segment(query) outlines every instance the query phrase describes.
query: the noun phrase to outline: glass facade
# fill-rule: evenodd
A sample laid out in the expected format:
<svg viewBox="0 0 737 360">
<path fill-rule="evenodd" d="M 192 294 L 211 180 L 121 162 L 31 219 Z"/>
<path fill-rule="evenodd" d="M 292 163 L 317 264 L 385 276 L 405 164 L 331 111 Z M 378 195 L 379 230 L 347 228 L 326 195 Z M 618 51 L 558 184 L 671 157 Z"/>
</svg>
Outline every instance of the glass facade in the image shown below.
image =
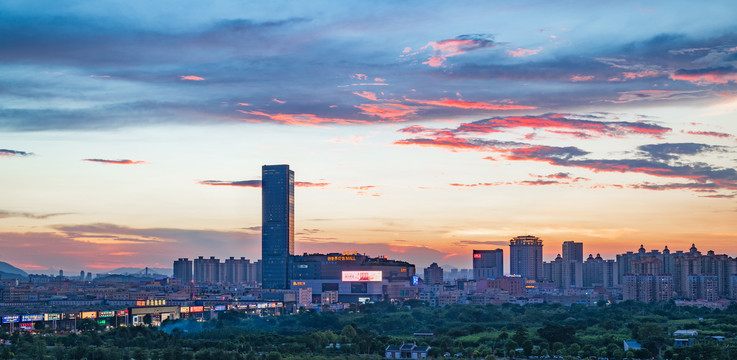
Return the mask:
<svg viewBox="0 0 737 360">
<path fill-rule="evenodd" d="M 263 165 L 262 171 L 262 289 L 289 289 L 289 277 L 288 272 L 290 256 L 294 254 L 294 172 L 290 170 L 288 165 Z"/>
</svg>

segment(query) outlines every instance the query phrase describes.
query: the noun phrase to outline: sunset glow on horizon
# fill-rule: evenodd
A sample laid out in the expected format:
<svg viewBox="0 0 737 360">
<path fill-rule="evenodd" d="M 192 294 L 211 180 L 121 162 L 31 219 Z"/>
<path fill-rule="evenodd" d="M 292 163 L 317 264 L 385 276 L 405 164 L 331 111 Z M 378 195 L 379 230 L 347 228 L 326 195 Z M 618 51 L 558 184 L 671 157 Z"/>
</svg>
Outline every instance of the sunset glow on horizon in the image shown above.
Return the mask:
<svg viewBox="0 0 737 360">
<path fill-rule="evenodd" d="M 542 238 L 546 261 L 556 258 L 563 241 L 584 242 L 584 255 L 600 253 L 605 259 L 637 248 L 686 250 L 692 245 L 737 257 L 737 8 L 727 0 L 700 7 L 685 1 L 643 5 L 633 1 L 595 3 L 519 2 L 512 5 L 408 1 L 400 3 L 330 2 L 167 2 L 76 2 L 71 6 L 49 1 L 31 3 L 10 1 L 0 4 L 0 188 L 0 259 L 32 273 L 106 271 L 121 267 L 171 267 L 175 258 L 203 256 L 261 258 L 261 165 L 288 164 L 295 173 L 296 253 L 353 251 L 409 261 L 421 268 L 432 264 L 470 269 L 472 249 L 504 249 L 507 263 L 510 238 L 527 233 Z"/>
</svg>

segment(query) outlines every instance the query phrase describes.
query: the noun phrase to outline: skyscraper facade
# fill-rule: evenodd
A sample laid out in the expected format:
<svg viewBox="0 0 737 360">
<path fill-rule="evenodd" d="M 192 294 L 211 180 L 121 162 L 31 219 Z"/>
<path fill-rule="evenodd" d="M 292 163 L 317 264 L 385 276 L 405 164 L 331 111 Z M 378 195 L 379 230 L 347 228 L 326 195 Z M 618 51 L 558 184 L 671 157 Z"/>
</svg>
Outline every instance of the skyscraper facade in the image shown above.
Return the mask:
<svg viewBox="0 0 737 360">
<path fill-rule="evenodd" d="M 529 280 L 543 280 L 543 261 L 542 240 L 537 237 L 529 235 L 515 237 L 510 240 L 510 273 L 513 275 L 519 275 Z"/>
<path fill-rule="evenodd" d="M 562 260 L 565 262 L 573 261 L 582 262 L 584 261 L 583 254 L 583 243 L 570 241 L 565 241 L 562 245 Z"/>
<path fill-rule="evenodd" d="M 495 250 L 473 250 L 473 276 L 474 280 L 490 279 L 503 277 L 503 249 L 497 249 Z"/>
<path fill-rule="evenodd" d="M 262 289 L 289 289 L 289 257 L 294 254 L 294 172 L 290 170 L 288 165 L 263 165 L 262 171 Z"/>
<path fill-rule="evenodd" d="M 444 280 L 443 273 L 443 268 L 439 267 L 437 263 L 432 263 L 430 266 L 424 269 L 424 278 L 425 284 L 430 285 L 443 284 Z"/>
</svg>

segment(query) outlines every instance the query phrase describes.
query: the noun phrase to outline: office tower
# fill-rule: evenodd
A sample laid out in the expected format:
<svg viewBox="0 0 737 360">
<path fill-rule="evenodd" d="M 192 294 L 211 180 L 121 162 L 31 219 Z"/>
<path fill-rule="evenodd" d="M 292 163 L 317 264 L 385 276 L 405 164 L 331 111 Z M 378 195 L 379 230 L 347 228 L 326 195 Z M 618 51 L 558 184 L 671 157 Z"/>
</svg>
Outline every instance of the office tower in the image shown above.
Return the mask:
<svg viewBox="0 0 737 360">
<path fill-rule="evenodd" d="M 294 254 L 294 172 L 290 170 L 288 165 L 263 165 L 262 171 L 262 289 L 289 289 L 288 269 L 289 265 L 289 257 Z"/>
<path fill-rule="evenodd" d="M 516 237 L 510 240 L 510 273 L 513 275 L 519 275 L 529 280 L 543 280 L 543 261 L 542 240 L 535 236 L 527 235 Z"/>
<path fill-rule="evenodd" d="M 182 284 L 188 284 L 192 281 L 193 271 L 193 266 L 192 261 L 187 258 L 180 258 L 174 261 L 173 266 L 173 277 L 181 280 Z"/>
<path fill-rule="evenodd" d="M 437 263 L 432 263 L 430 266 L 424 269 L 424 278 L 425 284 L 429 285 L 444 284 L 443 275 L 443 268 L 439 267 Z"/>
<path fill-rule="evenodd" d="M 570 241 L 567 241 L 562 243 L 562 258 L 564 262 L 573 261 L 584 262 L 583 255 L 583 243 Z"/>
<path fill-rule="evenodd" d="M 220 280 L 220 260 L 212 256 L 208 259 L 206 259 L 200 256 L 194 260 L 194 272 L 194 282 L 200 284 L 210 283 L 211 284 L 218 283 Z"/>
<path fill-rule="evenodd" d="M 503 277 L 503 249 L 497 249 L 495 250 L 473 250 L 473 279 L 478 280 Z"/>
</svg>

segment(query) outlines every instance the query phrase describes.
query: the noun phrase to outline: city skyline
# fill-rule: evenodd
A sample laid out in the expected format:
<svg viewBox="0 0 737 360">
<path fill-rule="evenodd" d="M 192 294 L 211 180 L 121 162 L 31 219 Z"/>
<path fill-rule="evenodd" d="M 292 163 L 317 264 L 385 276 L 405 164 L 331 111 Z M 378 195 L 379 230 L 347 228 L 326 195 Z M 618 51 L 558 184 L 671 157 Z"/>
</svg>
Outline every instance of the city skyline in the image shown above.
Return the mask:
<svg viewBox="0 0 737 360">
<path fill-rule="evenodd" d="M 295 172 L 294 254 L 352 251 L 410 261 L 422 269 L 432 263 L 470 269 L 472 249 L 506 248 L 510 238 L 528 233 L 544 240 L 543 259 L 552 262 L 564 241 L 584 243 L 584 255 L 601 253 L 604 259 L 639 247 L 685 249 L 695 242 L 702 249 L 737 256 L 737 178 L 735 149 L 737 145 L 737 33 L 731 3 L 721 0 L 699 8 L 686 1 L 646 6 L 636 2 L 587 3 L 521 2 L 509 5 L 471 3 L 411 2 L 396 4 L 275 2 L 267 4 L 172 2 L 24 3 L 0 3 L 0 170 L 0 259 L 30 272 L 102 272 L 121 267 L 170 267 L 173 259 L 198 255 L 258 259 L 261 253 L 261 165 L 288 163 Z"/>
</svg>

